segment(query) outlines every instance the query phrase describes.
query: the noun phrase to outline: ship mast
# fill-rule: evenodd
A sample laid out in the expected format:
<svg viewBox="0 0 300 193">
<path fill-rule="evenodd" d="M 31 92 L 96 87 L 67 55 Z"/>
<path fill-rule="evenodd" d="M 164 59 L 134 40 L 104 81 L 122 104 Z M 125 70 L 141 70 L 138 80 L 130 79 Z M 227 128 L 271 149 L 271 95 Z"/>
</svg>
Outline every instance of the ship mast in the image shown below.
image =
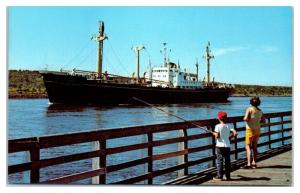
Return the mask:
<svg viewBox="0 0 300 193">
<path fill-rule="evenodd" d="M 170 61 L 170 59 L 168 55 L 168 60 L 167 62 L 167 46 L 166 48 L 167 43 L 163 43 L 163 49 L 159 51 L 161 52 L 159 53 L 163 53 L 164 55 L 164 67 L 167 67 L 167 63 L 171 62 Z M 168 50 L 170 53 L 171 51 L 171 49 Z"/>
<path fill-rule="evenodd" d="M 140 51 L 146 48 L 142 45 L 141 46 L 137 46 L 133 48 L 132 49 L 136 52 L 137 60 L 137 81 L 140 82 L 140 77 L 139 73 L 140 69 Z"/>
<path fill-rule="evenodd" d="M 199 76 L 198 67 L 199 67 L 198 62 L 198 58 L 196 58 L 196 65 L 195 63 L 196 67 L 196 78 L 198 82 L 198 77 L 199 79 L 198 74 Z"/>
<path fill-rule="evenodd" d="M 211 51 L 209 47 L 210 47 L 210 42 L 208 42 L 208 45 L 206 47 L 206 52 L 204 56 L 202 57 L 206 59 L 207 67 L 207 74 L 206 81 L 208 85 L 210 82 L 210 60 L 215 57 L 212 55 L 211 56 Z"/>
<path fill-rule="evenodd" d="M 104 23 L 103 21 L 99 21 L 99 28 L 98 35 L 93 35 L 91 39 L 97 41 L 98 43 L 98 77 L 101 77 L 102 71 L 103 52 L 103 41 L 108 38 L 104 33 Z"/>
</svg>

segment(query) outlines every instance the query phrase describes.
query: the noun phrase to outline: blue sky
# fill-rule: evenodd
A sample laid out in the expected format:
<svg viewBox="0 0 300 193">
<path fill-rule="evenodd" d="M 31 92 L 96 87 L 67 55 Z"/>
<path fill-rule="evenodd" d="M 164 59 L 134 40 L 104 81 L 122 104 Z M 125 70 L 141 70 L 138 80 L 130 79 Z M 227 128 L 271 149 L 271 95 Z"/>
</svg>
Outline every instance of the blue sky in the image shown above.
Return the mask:
<svg viewBox="0 0 300 193">
<path fill-rule="evenodd" d="M 293 9 L 289 7 L 9 7 L 8 20 L 8 69 L 22 69 L 39 70 L 47 68 L 48 70 L 73 69 L 73 68 L 96 71 L 97 57 L 97 43 L 90 40 L 91 35 L 96 34 L 98 30 L 98 20 L 103 20 L 105 24 L 105 32 L 110 39 L 104 43 L 104 54 L 103 69 L 113 74 L 129 75 L 136 70 L 136 62 L 135 53 L 131 50 L 131 46 L 143 44 L 147 50 L 141 52 L 141 73 L 147 70 L 150 58 L 152 66 L 159 66 L 163 61 L 163 57 L 160 51 L 163 42 L 167 42 L 171 50 L 170 60 L 175 62 L 180 61 L 181 68 L 185 68 L 191 72 L 195 71 L 195 61 L 198 57 L 200 78 L 205 76 L 206 67 L 205 62 L 202 58 L 207 42 L 211 41 L 211 49 L 215 58 L 212 62 L 211 73 L 215 80 L 228 83 L 291 86 L 293 81 L 292 77 L 293 59 L 293 24 Z"/>
</svg>

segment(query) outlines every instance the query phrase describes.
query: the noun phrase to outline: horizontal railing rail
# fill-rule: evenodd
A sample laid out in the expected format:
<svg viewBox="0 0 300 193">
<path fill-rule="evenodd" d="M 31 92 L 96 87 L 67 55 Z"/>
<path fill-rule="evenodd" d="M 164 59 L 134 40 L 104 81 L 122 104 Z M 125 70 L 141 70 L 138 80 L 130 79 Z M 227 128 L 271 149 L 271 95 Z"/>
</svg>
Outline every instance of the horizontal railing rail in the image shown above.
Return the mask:
<svg viewBox="0 0 300 193">
<path fill-rule="evenodd" d="M 195 129 L 194 123 L 210 130 L 218 123 L 216 119 L 209 119 L 207 120 L 196 120 L 192 121 L 138 126 L 121 128 L 97 130 L 46 136 L 17 139 L 8 140 L 8 153 L 27 152 L 29 153 L 30 160 L 25 163 L 13 164 L 8 166 L 8 175 L 20 172 L 30 171 L 30 183 L 52 183 L 50 184 L 70 183 L 85 179 L 98 177 L 97 183 L 102 184 L 106 184 L 107 179 L 107 174 L 117 171 L 141 165 L 147 165 L 147 169 L 144 174 L 111 183 L 120 184 L 131 184 L 147 180 L 148 184 L 153 184 L 153 178 L 173 172 L 183 170 L 185 175 L 189 174 L 189 167 L 208 162 L 214 163 L 215 157 L 214 142 L 214 138 L 211 134 L 199 129 L 199 133 L 193 134 L 189 134 L 189 129 Z M 292 112 L 269 113 L 264 115 L 267 122 L 261 125 L 266 131 L 261 133 L 261 137 L 269 137 L 265 141 L 258 143 L 259 147 L 267 146 L 271 149 L 273 144 L 281 142 L 281 145 L 290 144 L 292 136 Z M 40 169 L 51 166 L 95 158 L 99 159 L 96 163 L 97 167 L 89 170 L 45 180 L 40 182 Z M 41 159 L 41 150 L 46 149 L 84 143 L 88 143 L 93 142 L 98 143 L 98 148 L 88 152 L 83 152 Z M 114 164 L 108 163 L 107 156 L 117 154 L 129 152 L 135 150 L 146 150 L 146 156 L 140 158 L 122 163 Z M 121 139 L 134 136 L 147 136 L 146 142 L 138 142 L 134 144 L 112 147 L 107 147 L 108 140 Z M 183 157 L 182 162 L 170 167 L 154 170 L 154 161 L 177 157 Z M 245 151 L 243 146 L 240 148 L 238 144 L 244 142 L 245 137 L 238 135 L 238 137 L 231 139 L 232 147 L 231 153 L 236 159 L 240 158 L 240 153 Z M 227 120 L 228 124 L 232 124 L 234 129 L 242 133 L 245 129 L 242 115 L 235 117 L 229 117 Z M 172 144 L 181 144 L 181 149 L 173 151 L 155 153 L 154 148 Z M 165 139 L 154 140 L 154 135 L 164 132 L 171 132 L 173 131 L 182 132 L 182 135 Z M 190 155 L 201 151 L 210 151 L 211 155 L 190 161 Z M 211 142 L 205 145 L 194 147 L 189 147 L 192 140 L 206 139 Z M 274 138 L 273 135 L 281 135 Z"/>
</svg>

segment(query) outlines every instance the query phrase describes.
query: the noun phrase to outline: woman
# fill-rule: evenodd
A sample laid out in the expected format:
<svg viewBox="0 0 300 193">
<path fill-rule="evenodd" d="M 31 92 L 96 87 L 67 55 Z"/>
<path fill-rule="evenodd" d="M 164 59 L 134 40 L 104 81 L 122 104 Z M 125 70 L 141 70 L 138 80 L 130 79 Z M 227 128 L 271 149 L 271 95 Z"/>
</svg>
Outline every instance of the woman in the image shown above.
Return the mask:
<svg viewBox="0 0 300 193">
<path fill-rule="evenodd" d="M 255 168 L 257 167 L 256 163 L 257 151 L 257 146 L 260 134 L 260 129 L 261 127 L 259 123 L 264 122 L 263 113 L 258 107 L 261 103 L 259 97 L 251 97 L 250 102 L 251 106 L 247 108 L 244 118 L 244 121 L 246 121 L 246 130 L 245 143 L 245 147 L 247 155 L 247 164 L 244 168 L 246 169 Z M 252 161 L 251 158 L 251 148 L 252 150 Z"/>
</svg>

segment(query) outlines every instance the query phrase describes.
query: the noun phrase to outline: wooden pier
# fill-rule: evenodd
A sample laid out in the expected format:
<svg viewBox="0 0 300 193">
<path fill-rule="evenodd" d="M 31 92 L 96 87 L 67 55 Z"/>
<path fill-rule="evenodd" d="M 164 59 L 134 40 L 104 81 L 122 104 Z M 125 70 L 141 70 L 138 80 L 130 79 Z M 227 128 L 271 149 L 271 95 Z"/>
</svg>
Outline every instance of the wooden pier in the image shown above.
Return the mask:
<svg viewBox="0 0 300 193">
<path fill-rule="evenodd" d="M 285 145 L 278 148 L 272 149 L 258 155 L 257 159 L 258 163 L 258 167 L 255 169 L 243 169 L 242 167 L 247 163 L 245 159 L 234 160 L 232 163 L 232 167 L 231 180 L 227 181 L 212 180 L 215 175 L 216 177 L 217 168 L 210 168 L 197 174 L 189 175 L 167 182 L 166 184 L 175 185 L 197 185 L 220 186 L 284 186 L 292 186 L 292 145 Z"/>
<path fill-rule="evenodd" d="M 271 186 L 292 186 L 292 151 L 288 151 L 262 161 L 258 162 L 258 168 L 254 169 L 240 169 L 232 172 L 231 175 L 232 181 L 219 181 L 211 180 L 203 183 L 202 185 L 207 185 L 214 186 L 218 185 L 225 186 Z"/>
<path fill-rule="evenodd" d="M 30 183 L 55 184 L 60 184 L 75 183 L 78 181 L 86 179 L 93 179 L 91 183 L 103 184 L 107 184 L 109 174 L 128 168 L 133 169 L 138 166 L 145 165 L 145 170 L 143 174 L 136 174 L 135 176 L 117 181 L 110 182 L 109 184 L 133 184 L 143 182 L 149 184 L 153 184 L 155 178 L 175 172 L 179 172 L 181 176 L 171 180 L 158 184 L 191 184 L 195 185 L 210 180 L 216 171 L 215 164 L 215 156 L 214 137 L 209 133 L 205 132 L 193 133 L 189 131 L 196 128 L 193 123 L 212 130 L 217 122 L 216 118 L 207 120 L 198 120 L 187 122 L 181 122 L 120 128 L 104 130 L 97 130 L 55 135 L 8 140 L 8 156 L 20 152 L 27 152 L 30 158 L 26 163 L 8 164 L 8 175 L 29 171 L 30 175 Z M 264 148 L 264 152 L 260 152 L 259 159 L 261 160 L 292 150 L 292 112 L 285 112 L 265 114 L 267 121 L 262 127 L 262 131 L 261 138 L 265 139 L 259 143 L 258 147 Z M 240 166 L 245 164 L 244 134 L 245 128 L 242 116 L 228 118 L 228 123 L 232 125 L 239 133 L 238 137 L 232 140 L 232 166 L 233 170 L 237 170 Z M 71 163 L 75 164 L 78 160 L 96 160 L 91 168 L 85 171 L 81 171 L 53 178 L 41 179 L 40 175 L 41 169 L 51 166 L 56 166 L 62 164 Z M 114 155 L 126 156 L 127 153 L 137 150 L 146 150 L 146 154 L 129 161 L 115 164 L 108 163 L 109 156 Z M 61 155 L 54 157 L 44 157 L 43 151 L 58 147 L 71 148 L 72 154 Z M 115 146 L 109 146 L 111 140 L 128 141 L 128 137 L 134 136 L 144 136 L 146 141 L 142 142 L 133 140 L 131 144 Z M 178 157 L 178 164 L 158 169 L 154 167 L 155 162 L 159 160 L 165 160 Z M 178 144 L 179 149 L 176 151 L 156 153 L 155 148 L 172 144 Z M 84 143 L 89 143 L 92 142 L 96 144 L 94 149 L 84 152 L 78 152 L 78 145 Z M 175 131 L 181 134 L 176 137 L 157 139 L 155 136 Z M 205 170 L 191 171 L 191 167 L 200 165 L 210 163 L 211 167 Z M 205 151 L 211 152 L 208 156 L 195 159 L 191 159 L 192 154 Z M 191 146 L 191 142 L 204 139 L 210 143 L 204 145 L 200 143 L 196 146 Z M 272 173 L 265 177 L 271 179 Z"/>
</svg>

